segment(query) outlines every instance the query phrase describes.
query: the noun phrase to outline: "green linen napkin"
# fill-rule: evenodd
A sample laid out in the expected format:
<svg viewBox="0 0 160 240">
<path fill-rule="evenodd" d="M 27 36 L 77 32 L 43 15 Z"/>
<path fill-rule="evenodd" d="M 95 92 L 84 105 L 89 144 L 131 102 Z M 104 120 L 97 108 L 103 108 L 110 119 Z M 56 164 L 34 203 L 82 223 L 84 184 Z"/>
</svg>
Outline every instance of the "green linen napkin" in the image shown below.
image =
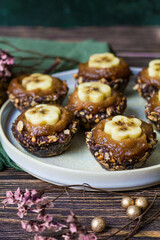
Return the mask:
<svg viewBox="0 0 160 240">
<path fill-rule="evenodd" d="M 0 37 L 0 48 L 4 50 L 5 49 L 6 49 L 13 54 L 12 55 L 16 57 L 17 56 L 26 56 L 26 53 L 22 52 L 17 52 L 17 51 L 12 53 L 13 48 L 1 43 L 3 41 L 7 41 L 24 50 L 36 51 L 39 52 L 50 55 L 54 55 L 63 56 L 77 60 L 81 62 L 84 62 L 88 60 L 89 56 L 95 53 L 99 53 L 108 52 L 110 51 L 109 45 L 105 42 L 98 42 L 91 39 L 80 42 L 65 42 L 46 40 L 31 39 L 10 37 Z M 16 169 L 21 170 L 20 169 L 7 155 L 3 149 L 1 143 L 0 145 L 0 171 L 4 170 L 3 169 L 3 168 L 12 167 Z M 48 68 L 51 64 L 51 60 L 47 60 L 42 63 L 41 68 Z M 59 69 L 60 71 L 65 70 L 70 68 L 67 64 L 67 63 L 63 63 Z M 33 60 L 29 60 L 26 64 L 31 65 L 33 64 Z M 33 56 L 32 53 L 28 54 L 27 52 L 27 56 Z M 71 67 L 73 68 L 78 67 L 75 65 Z M 41 70 L 40 68 L 39 71 Z"/>
</svg>

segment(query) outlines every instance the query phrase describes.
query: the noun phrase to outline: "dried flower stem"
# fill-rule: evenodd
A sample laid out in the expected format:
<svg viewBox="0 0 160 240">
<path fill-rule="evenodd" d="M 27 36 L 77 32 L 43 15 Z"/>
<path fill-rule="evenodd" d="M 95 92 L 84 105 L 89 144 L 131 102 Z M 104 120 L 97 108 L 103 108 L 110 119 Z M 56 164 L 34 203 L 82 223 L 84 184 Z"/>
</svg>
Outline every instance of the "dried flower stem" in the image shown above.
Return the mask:
<svg viewBox="0 0 160 240">
<path fill-rule="evenodd" d="M 82 184 L 67 185 L 63 186 L 54 186 L 54 187 L 59 188 L 64 188 L 68 189 L 77 188 L 84 188 L 82 189 L 77 189 L 75 190 L 83 191 L 83 192 L 87 189 L 88 189 L 100 192 L 112 194 L 119 196 L 124 196 L 124 194 L 119 192 L 112 191 L 99 188 L 95 188 L 86 183 L 84 183 Z M 51 191 L 52 193 L 52 189 L 53 187 L 49 187 L 51 188 L 45 188 L 44 191 L 46 192 Z M 128 193 L 127 195 L 129 195 Z"/>
<path fill-rule="evenodd" d="M 55 62 L 47 69 L 44 71 L 44 74 L 48 74 L 54 70 L 61 62 L 61 59 L 59 58 L 57 58 Z"/>
<path fill-rule="evenodd" d="M 160 214 L 160 209 L 157 211 L 152 215 L 151 214 L 151 218 L 150 216 L 146 221 L 144 221 L 141 225 L 142 228 L 145 224 L 150 222 Z"/>
<path fill-rule="evenodd" d="M 11 47 L 17 51 L 25 53 L 28 53 L 40 56 L 41 57 L 50 59 L 57 58 L 67 61 L 73 62 L 75 64 L 79 64 L 79 61 L 75 60 L 76 59 L 68 58 L 63 56 L 51 55 L 47 55 L 40 52 L 30 50 L 26 50 L 22 49 L 7 41 L 3 40 L 1 40 L 0 43 L 1 44 L 7 45 Z"/>
</svg>

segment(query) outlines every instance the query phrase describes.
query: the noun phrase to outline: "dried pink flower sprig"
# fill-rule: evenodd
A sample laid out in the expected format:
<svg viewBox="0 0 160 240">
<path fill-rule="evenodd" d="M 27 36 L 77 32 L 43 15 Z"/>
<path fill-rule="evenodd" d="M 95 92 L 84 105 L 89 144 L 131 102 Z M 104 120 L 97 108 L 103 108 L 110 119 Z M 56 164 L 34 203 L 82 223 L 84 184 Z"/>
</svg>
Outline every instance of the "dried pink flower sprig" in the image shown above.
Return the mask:
<svg viewBox="0 0 160 240">
<path fill-rule="evenodd" d="M 46 214 L 46 208 L 50 207 L 54 207 L 53 201 L 51 201 L 48 197 L 44 196 L 44 192 L 42 191 L 38 192 L 35 190 L 31 190 L 30 192 L 27 188 L 24 192 L 22 192 L 19 187 L 14 193 L 10 191 L 6 191 L 6 199 L 2 202 L 4 205 L 4 209 L 7 205 L 12 204 L 16 204 L 18 209 L 17 215 L 21 218 L 25 218 L 23 217 L 26 216 L 29 211 L 33 213 L 35 213 L 36 217 L 35 220 L 25 221 L 21 221 L 21 225 L 23 229 L 24 229 L 28 232 L 44 232 L 45 230 L 49 230 L 53 233 L 55 233 L 59 232 L 69 224 L 69 229 L 68 233 L 64 234 L 60 233 L 61 238 L 65 240 L 97 240 L 97 237 L 93 234 L 89 234 L 84 226 L 81 226 L 73 212 L 68 216 L 66 223 L 66 225 L 59 223 L 54 221 L 53 217 L 54 216 L 50 214 Z M 49 237 L 39 236 L 36 234 L 34 238 L 34 240 L 57 240 L 57 239 L 53 237 Z"/>
<path fill-rule="evenodd" d="M 13 66 L 14 62 L 14 57 L 13 57 L 6 51 L 2 51 L 4 50 L 0 49 L 0 81 L 6 81 L 10 78 L 12 74 L 11 71 L 11 67 Z"/>
<path fill-rule="evenodd" d="M 65 235 L 63 235 L 64 240 L 70 240 L 74 239 L 79 240 L 97 240 L 97 237 L 93 234 L 89 234 L 86 229 L 85 226 L 83 226 L 79 223 L 77 218 L 73 212 L 71 210 L 71 214 L 68 217 L 66 222 L 69 223 L 69 228 L 70 232 Z"/>
<path fill-rule="evenodd" d="M 52 207 L 54 206 L 52 201 L 47 198 L 49 197 L 45 197 L 43 196 L 44 192 L 38 192 L 35 190 L 31 190 L 30 192 L 27 188 L 24 192 L 19 189 L 21 188 L 18 188 L 14 193 L 10 191 L 7 191 L 6 194 L 6 199 L 2 202 L 4 205 L 5 208 L 7 204 L 16 204 L 18 208 L 18 210 L 17 215 L 21 218 L 23 218 L 26 214 L 27 216 L 27 211 L 31 210 L 30 211 L 38 213 L 38 218 L 42 215 L 44 215 L 44 211 L 46 207 Z"/>
</svg>

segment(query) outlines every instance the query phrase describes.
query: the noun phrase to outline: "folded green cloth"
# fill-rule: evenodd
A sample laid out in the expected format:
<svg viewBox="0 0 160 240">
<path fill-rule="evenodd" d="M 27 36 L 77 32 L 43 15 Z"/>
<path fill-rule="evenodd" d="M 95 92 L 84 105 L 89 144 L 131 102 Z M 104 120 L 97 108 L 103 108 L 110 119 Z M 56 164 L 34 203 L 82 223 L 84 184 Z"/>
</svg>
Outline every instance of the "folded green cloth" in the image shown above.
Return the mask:
<svg viewBox="0 0 160 240">
<path fill-rule="evenodd" d="M 2 41 L 6 41 L 13 44 L 19 48 L 26 50 L 35 51 L 50 55 L 64 56 L 70 58 L 83 62 L 87 61 L 90 55 L 97 53 L 109 52 L 110 50 L 109 45 L 105 42 L 99 42 L 92 40 L 88 40 L 80 42 L 63 42 L 47 40 L 40 40 L 20 38 L 0 37 L 0 47 L 2 50 L 6 49 L 10 52 L 11 52 L 13 56 L 33 56 L 32 52 L 30 54 L 22 52 L 18 52 L 16 51 L 12 53 L 13 49 L 12 47 L 8 47 L 8 45 L 2 44 Z M 3 168 L 8 167 L 12 167 L 19 170 L 21 169 L 7 156 L 0 143 L 0 172 Z M 47 68 L 52 64 L 53 60 L 46 60 L 42 63 L 41 68 Z M 64 62 L 59 69 L 60 70 L 62 71 L 70 68 L 70 66 L 68 66 L 67 62 Z M 31 65 L 34 63 L 33 60 L 29 60 L 31 61 L 27 61 L 26 65 Z M 75 65 L 71 67 L 73 68 L 78 67 Z"/>
</svg>

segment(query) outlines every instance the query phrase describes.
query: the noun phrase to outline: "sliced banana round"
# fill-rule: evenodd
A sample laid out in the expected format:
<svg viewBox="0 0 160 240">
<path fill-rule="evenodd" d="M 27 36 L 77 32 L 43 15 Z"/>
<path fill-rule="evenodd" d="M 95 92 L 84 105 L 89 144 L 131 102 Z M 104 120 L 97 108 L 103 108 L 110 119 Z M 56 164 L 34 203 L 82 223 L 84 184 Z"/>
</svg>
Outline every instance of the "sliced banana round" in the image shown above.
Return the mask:
<svg viewBox="0 0 160 240">
<path fill-rule="evenodd" d="M 91 56 L 90 57 L 88 62 L 88 66 L 90 67 L 97 68 L 109 68 L 114 67 L 119 65 L 120 61 L 120 59 L 113 54 L 111 53 L 103 53 L 101 54 L 95 54 Z"/>
<path fill-rule="evenodd" d="M 24 78 L 23 78 L 22 82 L 22 86 L 28 91 L 32 91 L 38 89 L 45 90 L 49 89 L 52 85 L 53 82 L 52 77 L 46 74 L 35 73 L 33 74 L 32 74 Z"/>
<path fill-rule="evenodd" d="M 137 138 L 141 135 L 142 131 L 141 127 L 142 121 L 136 118 L 129 118 L 125 116 L 118 115 L 114 117 L 113 116 L 112 120 L 108 121 L 106 121 L 104 128 L 104 132 L 110 135 L 111 135 L 112 139 L 117 140 L 122 140 L 128 138 Z"/>
<path fill-rule="evenodd" d="M 156 59 L 149 62 L 148 72 L 149 76 L 154 77 L 160 77 L 160 59 Z"/>
<path fill-rule="evenodd" d="M 104 101 L 106 98 L 111 96 L 111 87 L 109 85 L 101 83 L 102 82 L 96 82 L 92 81 L 94 82 L 90 82 L 79 84 L 78 89 L 78 96 L 81 101 L 97 103 Z"/>
<path fill-rule="evenodd" d="M 36 125 L 41 125 L 45 124 L 52 125 L 56 124 L 59 120 L 60 119 L 61 111 L 57 106 L 55 106 L 44 104 L 39 104 L 32 108 L 27 110 L 25 113 L 26 120 L 30 122 L 31 124 Z"/>
</svg>

